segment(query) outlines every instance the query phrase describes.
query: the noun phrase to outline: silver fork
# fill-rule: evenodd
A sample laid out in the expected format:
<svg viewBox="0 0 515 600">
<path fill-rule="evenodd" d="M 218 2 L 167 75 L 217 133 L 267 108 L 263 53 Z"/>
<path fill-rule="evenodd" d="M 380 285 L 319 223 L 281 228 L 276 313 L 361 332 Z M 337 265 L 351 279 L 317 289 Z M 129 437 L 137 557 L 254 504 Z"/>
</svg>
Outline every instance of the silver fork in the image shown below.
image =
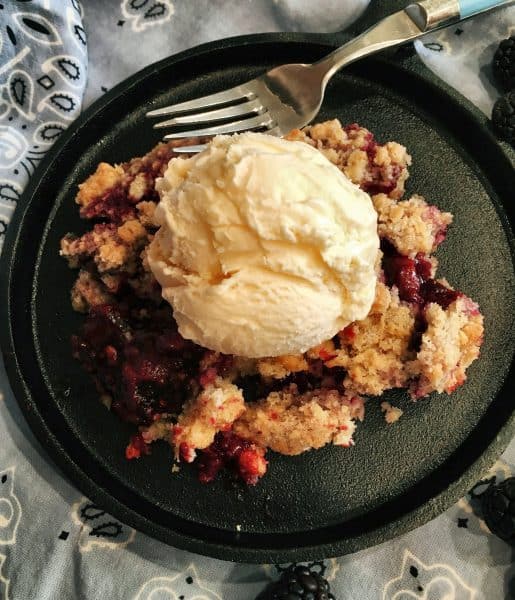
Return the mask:
<svg viewBox="0 0 515 600">
<path fill-rule="evenodd" d="M 415 39 L 426 33 L 493 8 L 512 4 L 514 0 L 423 0 L 409 5 L 404 9 L 388 16 L 369 29 L 320 60 L 312 64 L 287 64 L 274 68 L 257 78 L 227 90 L 148 112 L 147 117 L 172 117 L 154 124 L 155 129 L 193 126 L 193 129 L 174 131 L 164 136 L 164 140 L 210 136 L 253 130 L 259 130 L 272 135 L 281 136 L 296 128 L 304 127 L 316 116 L 322 103 L 327 83 L 339 69 L 361 58 L 386 48 L 396 46 Z M 176 152 L 197 152 L 203 150 L 204 145 L 175 147 Z"/>
</svg>

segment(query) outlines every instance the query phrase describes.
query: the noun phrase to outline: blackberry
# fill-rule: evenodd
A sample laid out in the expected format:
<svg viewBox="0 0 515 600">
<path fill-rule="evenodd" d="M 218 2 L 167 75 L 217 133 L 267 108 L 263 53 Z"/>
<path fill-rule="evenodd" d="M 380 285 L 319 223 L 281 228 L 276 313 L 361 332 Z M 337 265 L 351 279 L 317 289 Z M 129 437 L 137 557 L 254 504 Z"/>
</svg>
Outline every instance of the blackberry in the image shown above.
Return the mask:
<svg viewBox="0 0 515 600">
<path fill-rule="evenodd" d="M 491 532 L 510 544 L 515 547 L 515 477 L 511 477 L 498 484 L 490 486 L 486 492 L 481 496 L 482 506 L 482 511 L 485 521 Z"/>
<path fill-rule="evenodd" d="M 514 146 L 515 146 L 515 90 L 512 90 L 497 100 L 493 107 L 492 116 L 492 122 L 494 127 L 501 137 Z"/>
<path fill-rule="evenodd" d="M 515 34 L 510 37 L 501 41 L 494 55 L 492 66 L 494 76 L 498 83 L 504 90 L 509 91 L 515 89 Z"/>
<path fill-rule="evenodd" d="M 279 581 L 275 582 L 271 584 L 257 596 L 256 600 L 335 600 L 335 598 L 330 592 L 330 587 L 326 579 L 319 573 L 311 570 L 309 567 L 300 565 L 296 566 L 292 565 L 282 573 Z"/>
</svg>

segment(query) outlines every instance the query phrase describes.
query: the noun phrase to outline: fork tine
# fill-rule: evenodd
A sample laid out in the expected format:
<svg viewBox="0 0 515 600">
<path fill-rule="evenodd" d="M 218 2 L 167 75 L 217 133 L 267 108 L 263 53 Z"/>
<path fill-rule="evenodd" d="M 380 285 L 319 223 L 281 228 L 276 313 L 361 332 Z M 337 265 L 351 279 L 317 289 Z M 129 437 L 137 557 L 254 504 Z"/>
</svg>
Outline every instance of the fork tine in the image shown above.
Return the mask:
<svg viewBox="0 0 515 600">
<path fill-rule="evenodd" d="M 166 135 L 163 139 L 178 139 L 188 137 L 213 136 L 215 135 L 233 133 L 260 127 L 269 127 L 274 124 L 268 113 L 264 113 L 255 117 L 241 120 L 230 123 L 224 125 L 216 126 L 190 131 L 177 132 Z"/>
<path fill-rule="evenodd" d="M 198 153 L 202 151 L 207 148 L 207 144 L 200 144 L 202 145 L 198 145 L 182 146 L 173 148 L 174 153 Z"/>
<path fill-rule="evenodd" d="M 209 95 L 147 112 L 146 117 L 152 117 L 165 116 L 178 113 L 200 110 L 221 104 L 233 102 L 245 98 L 251 100 L 255 98 L 255 94 L 250 89 L 244 85 L 240 85 L 227 90 Z"/>
<path fill-rule="evenodd" d="M 233 117 L 238 117 L 253 113 L 259 113 L 264 111 L 264 107 L 260 101 L 257 99 L 224 108 L 216 109 L 200 113 L 191 113 L 183 116 L 179 116 L 154 124 L 154 129 L 157 129 L 177 125 L 196 123 L 200 124 L 206 122 L 220 120 Z"/>
<path fill-rule="evenodd" d="M 269 135 L 278 137 L 282 137 L 283 135 L 281 132 L 280 128 L 277 126 L 273 128 L 266 131 L 266 134 Z"/>
</svg>

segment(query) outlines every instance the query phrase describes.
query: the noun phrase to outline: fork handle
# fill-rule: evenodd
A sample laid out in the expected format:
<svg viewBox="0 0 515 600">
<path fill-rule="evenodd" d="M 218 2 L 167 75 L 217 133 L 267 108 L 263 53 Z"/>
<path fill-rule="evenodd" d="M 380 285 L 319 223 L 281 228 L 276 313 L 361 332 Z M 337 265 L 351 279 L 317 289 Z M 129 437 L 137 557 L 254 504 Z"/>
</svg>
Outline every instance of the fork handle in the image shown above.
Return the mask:
<svg viewBox="0 0 515 600">
<path fill-rule="evenodd" d="M 424 0 L 408 6 L 405 10 L 412 18 L 422 17 L 422 20 L 417 19 L 417 23 L 424 33 L 428 32 L 446 25 L 452 21 L 459 21 L 503 5 L 508 5 L 512 2 L 504 0 Z"/>
<path fill-rule="evenodd" d="M 415 39 L 429 32 L 497 7 L 512 5 L 515 0 L 422 0 L 407 6 L 398 12 L 391 14 L 313 65 L 313 68 L 321 72 L 324 87 L 334 73 L 344 66 L 361 58 L 389 47 L 397 46 Z"/>
<path fill-rule="evenodd" d="M 497 0 L 459 0 L 460 12 L 460 17 L 464 19 L 489 9 L 498 6 L 504 3 Z"/>
</svg>

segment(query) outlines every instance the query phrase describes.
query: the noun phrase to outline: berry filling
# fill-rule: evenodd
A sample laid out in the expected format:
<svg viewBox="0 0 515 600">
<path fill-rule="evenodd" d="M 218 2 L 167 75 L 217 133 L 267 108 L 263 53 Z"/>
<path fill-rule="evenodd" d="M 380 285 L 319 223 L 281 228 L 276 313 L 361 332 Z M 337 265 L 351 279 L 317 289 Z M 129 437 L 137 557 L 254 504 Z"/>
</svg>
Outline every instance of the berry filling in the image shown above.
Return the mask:
<svg viewBox="0 0 515 600">
<path fill-rule="evenodd" d="M 389 194 L 397 187 L 399 178 L 403 171 L 402 167 L 398 165 L 392 165 L 390 169 L 386 170 L 376 161 L 376 156 L 380 146 L 375 139 L 373 134 L 368 131 L 364 134 L 360 149 L 367 154 L 368 162 L 368 179 L 359 186 L 370 195 L 381 193 Z M 349 137 L 349 138 L 354 139 L 360 135 L 363 130 L 356 122 L 343 128 Z"/>
<path fill-rule="evenodd" d="M 125 455 L 128 460 L 138 458 L 142 455 L 146 455 L 150 454 L 150 446 L 145 441 L 141 433 L 139 433 L 131 437 L 129 444 L 126 448 Z"/>
<path fill-rule="evenodd" d="M 136 202 L 131 202 L 125 189 L 120 186 L 116 186 L 81 209 L 80 213 L 83 218 L 93 219 L 94 218 L 104 218 L 114 223 L 118 224 L 122 223 L 125 219 L 135 218 L 136 214 L 135 206 Z"/>
<path fill-rule="evenodd" d="M 399 254 L 389 242 L 383 239 L 381 244 L 381 248 L 384 254 L 383 259 L 383 267 L 388 285 L 398 287 L 400 299 L 417 305 L 421 308 L 430 303 L 438 303 L 444 310 L 461 295 L 461 292 L 450 289 L 431 277 L 432 267 L 431 263 L 426 256 L 420 253 L 413 258 Z"/>
<path fill-rule="evenodd" d="M 105 393 L 111 394 L 113 398 L 111 407 L 121 419 L 139 425 L 148 425 L 165 415 L 178 414 L 191 391 L 191 386 L 203 349 L 183 339 L 175 329 L 171 315 L 168 323 L 144 324 L 124 307 L 109 305 L 100 305 L 92 309 L 84 324 L 81 335 L 72 337 L 74 355 L 95 378 L 98 387 Z"/>
<path fill-rule="evenodd" d="M 266 472 L 267 462 L 265 458 L 263 449 L 248 441 L 243 439 L 231 432 L 218 432 L 214 441 L 207 449 L 201 451 L 197 463 L 199 474 L 199 480 L 204 483 L 208 483 L 214 480 L 221 469 L 225 467 L 232 471 L 242 479 L 247 485 L 255 485 L 260 477 Z"/>
</svg>

